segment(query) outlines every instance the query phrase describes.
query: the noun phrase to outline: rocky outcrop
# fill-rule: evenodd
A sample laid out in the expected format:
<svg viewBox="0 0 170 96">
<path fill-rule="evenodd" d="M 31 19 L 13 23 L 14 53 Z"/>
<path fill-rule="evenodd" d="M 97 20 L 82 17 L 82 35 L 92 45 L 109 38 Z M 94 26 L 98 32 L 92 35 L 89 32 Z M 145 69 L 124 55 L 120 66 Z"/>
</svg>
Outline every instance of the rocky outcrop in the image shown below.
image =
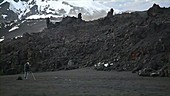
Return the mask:
<svg viewBox="0 0 170 96">
<path fill-rule="evenodd" d="M 108 13 L 107 12 L 107 17 L 112 17 L 114 12 L 113 8 L 112 7 Z"/>
<path fill-rule="evenodd" d="M 164 66 L 160 69 L 159 70 L 155 70 L 151 68 L 145 68 L 141 70 L 138 71 L 138 75 L 141 76 L 145 76 L 158 77 L 156 76 L 162 77 L 166 77 L 170 76 L 169 69 L 170 68 L 169 65 L 166 65 Z"/>
<path fill-rule="evenodd" d="M 161 9 L 159 5 L 155 4 L 153 4 L 153 5 L 148 11 L 148 16 L 153 16 L 153 17 L 159 14 L 161 14 Z"/>
<path fill-rule="evenodd" d="M 82 20 L 82 14 L 80 12 L 78 15 L 78 19 Z"/>
</svg>

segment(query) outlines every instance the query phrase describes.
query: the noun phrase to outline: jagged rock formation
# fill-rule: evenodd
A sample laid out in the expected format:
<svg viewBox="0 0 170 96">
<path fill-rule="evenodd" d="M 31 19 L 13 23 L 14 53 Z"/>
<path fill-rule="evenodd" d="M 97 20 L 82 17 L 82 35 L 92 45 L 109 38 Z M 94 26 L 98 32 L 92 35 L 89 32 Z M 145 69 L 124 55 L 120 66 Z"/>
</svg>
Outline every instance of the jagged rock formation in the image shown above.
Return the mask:
<svg viewBox="0 0 170 96">
<path fill-rule="evenodd" d="M 78 19 L 82 20 L 80 19 L 82 19 L 82 14 L 80 12 L 78 15 Z"/>
<path fill-rule="evenodd" d="M 113 16 L 113 12 L 114 12 L 113 8 L 111 8 L 107 15 L 107 17 L 112 17 Z"/>
<path fill-rule="evenodd" d="M 148 10 L 147 14 L 148 12 L 148 16 L 153 16 L 153 17 L 157 15 L 157 14 L 161 14 L 162 12 L 160 6 L 156 4 L 155 4 Z"/>
<path fill-rule="evenodd" d="M 48 29 L 50 26 L 50 18 L 46 18 L 46 23 Z"/>
<path fill-rule="evenodd" d="M 112 65 L 104 70 L 116 70 L 120 71 L 125 70 L 133 70 L 134 72 L 145 68 L 151 68 L 155 70 L 159 70 L 170 62 L 170 8 L 159 8 L 161 14 L 157 14 L 157 10 L 153 11 L 158 15 L 154 16 L 148 14 L 152 14 L 152 11 L 148 11 L 155 7 L 155 4 L 152 8 L 147 11 L 141 12 L 136 12 L 119 14 L 112 16 L 108 18 L 107 17 L 103 18 L 93 21 L 86 22 L 77 18 L 73 17 L 68 17 L 64 18 L 61 22 L 51 25 L 50 28 L 44 30 L 40 33 L 24 34 L 22 38 L 6 40 L 0 43 L 1 46 L 0 51 L 0 69 L 3 73 L 8 74 L 7 70 L 12 68 L 17 70 L 16 74 L 22 72 L 24 63 L 29 60 L 32 65 L 32 71 L 51 71 L 64 69 L 68 68 L 68 61 L 72 60 L 76 66 L 76 68 L 79 68 L 88 66 L 92 66 L 100 62 L 108 63 L 108 64 Z"/>
</svg>

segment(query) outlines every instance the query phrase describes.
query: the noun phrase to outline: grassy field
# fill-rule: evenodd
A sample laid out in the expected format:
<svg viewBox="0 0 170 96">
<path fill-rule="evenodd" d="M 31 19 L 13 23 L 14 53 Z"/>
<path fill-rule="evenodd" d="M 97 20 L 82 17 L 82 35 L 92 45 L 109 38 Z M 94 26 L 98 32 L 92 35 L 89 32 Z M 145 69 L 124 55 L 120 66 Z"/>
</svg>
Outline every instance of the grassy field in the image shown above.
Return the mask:
<svg viewBox="0 0 170 96">
<path fill-rule="evenodd" d="M 23 74 L 14 75 L 0 76 L 0 96 L 170 96 L 170 78 L 168 77 L 140 77 L 136 75 L 138 74 L 133 74 L 130 72 L 117 72 L 113 71 L 109 72 L 104 71 L 96 71 L 91 68 L 82 68 L 84 69 L 79 69 L 67 71 L 46 72 L 40 73 L 34 73 L 36 80 L 34 80 L 31 74 L 29 74 L 29 78 L 26 80 L 16 80 L 18 76 L 23 76 Z"/>
</svg>

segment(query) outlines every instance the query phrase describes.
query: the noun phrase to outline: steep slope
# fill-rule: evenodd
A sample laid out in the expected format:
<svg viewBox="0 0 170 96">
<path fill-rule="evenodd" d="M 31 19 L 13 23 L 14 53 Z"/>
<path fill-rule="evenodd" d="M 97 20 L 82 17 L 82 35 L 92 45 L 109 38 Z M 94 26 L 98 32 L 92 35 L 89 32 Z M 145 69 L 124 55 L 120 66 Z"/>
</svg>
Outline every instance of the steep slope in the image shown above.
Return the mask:
<svg viewBox="0 0 170 96">
<path fill-rule="evenodd" d="M 40 33 L 28 34 L 24 34 L 22 38 L 13 39 L 5 40 L 1 43 L 0 64 L 0 68 L 4 73 L 8 74 L 12 70 L 17 70 L 14 72 L 21 72 L 23 65 L 27 60 L 31 62 L 33 71 L 51 71 L 63 69 L 76 68 L 84 67 L 88 66 L 92 66 L 100 62 L 109 63 L 107 64 L 111 65 L 109 70 L 132 70 L 135 68 L 140 69 L 147 68 L 151 68 L 155 70 L 159 70 L 170 62 L 170 8 L 161 8 L 157 5 L 155 5 L 147 11 L 141 12 L 124 13 L 99 19 L 98 20 L 86 22 L 80 19 L 73 17 L 66 17 L 60 22 L 53 24 L 50 23 L 49 27 Z M 69 60 L 73 61 L 75 65 L 68 65 Z"/>
</svg>

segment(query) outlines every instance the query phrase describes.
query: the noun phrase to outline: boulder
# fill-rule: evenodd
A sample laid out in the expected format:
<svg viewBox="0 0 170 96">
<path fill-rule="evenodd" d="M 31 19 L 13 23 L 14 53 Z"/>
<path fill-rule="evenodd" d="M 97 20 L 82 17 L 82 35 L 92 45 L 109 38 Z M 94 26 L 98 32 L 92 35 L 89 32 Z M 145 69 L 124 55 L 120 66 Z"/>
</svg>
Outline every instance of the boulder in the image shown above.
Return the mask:
<svg viewBox="0 0 170 96">
<path fill-rule="evenodd" d="M 151 68 L 145 68 L 143 69 L 138 71 L 138 75 L 141 76 L 150 76 L 151 74 L 154 70 Z"/>
<path fill-rule="evenodd" d="M 94 65 L 94 69 L 100 71 L 104 70 L 105 66 L 103 65 L 105 64 L 100 62 Z"/>
<path fill-rule="evenodd" d="M 15 80 L 23 80 L 21 76 L 17 76 L 19 77 Z"/>
<path fill-rule="evenodd" d="M 135 67 L 132 71 L 132 73 L 135 73 L 143 68 L 140 67 L 139 66 Z"/>
<path fill-rule="evenodd" d="M 169 72 L 168 69 L 169 71 L 169 66 L 165 65 L 167 66 L 163 66 L 160 70 L 158 70 L 160 78 L 161 77 L 168 77 L 169 76 Z"/>
<path fill-rule="evenodd" d="M 68 62 L 67 67 L 66 65 L 65 70 L 69 70 L 76 69 L 79 67 L 74 61 L 70 59 Z"/>
<path fill-rule="evenodd" d="M 158 72 L 154 72 L 150 74 L 151 77 L 155 77 L 159 76 L 159 73 Z"/>
</svg>

